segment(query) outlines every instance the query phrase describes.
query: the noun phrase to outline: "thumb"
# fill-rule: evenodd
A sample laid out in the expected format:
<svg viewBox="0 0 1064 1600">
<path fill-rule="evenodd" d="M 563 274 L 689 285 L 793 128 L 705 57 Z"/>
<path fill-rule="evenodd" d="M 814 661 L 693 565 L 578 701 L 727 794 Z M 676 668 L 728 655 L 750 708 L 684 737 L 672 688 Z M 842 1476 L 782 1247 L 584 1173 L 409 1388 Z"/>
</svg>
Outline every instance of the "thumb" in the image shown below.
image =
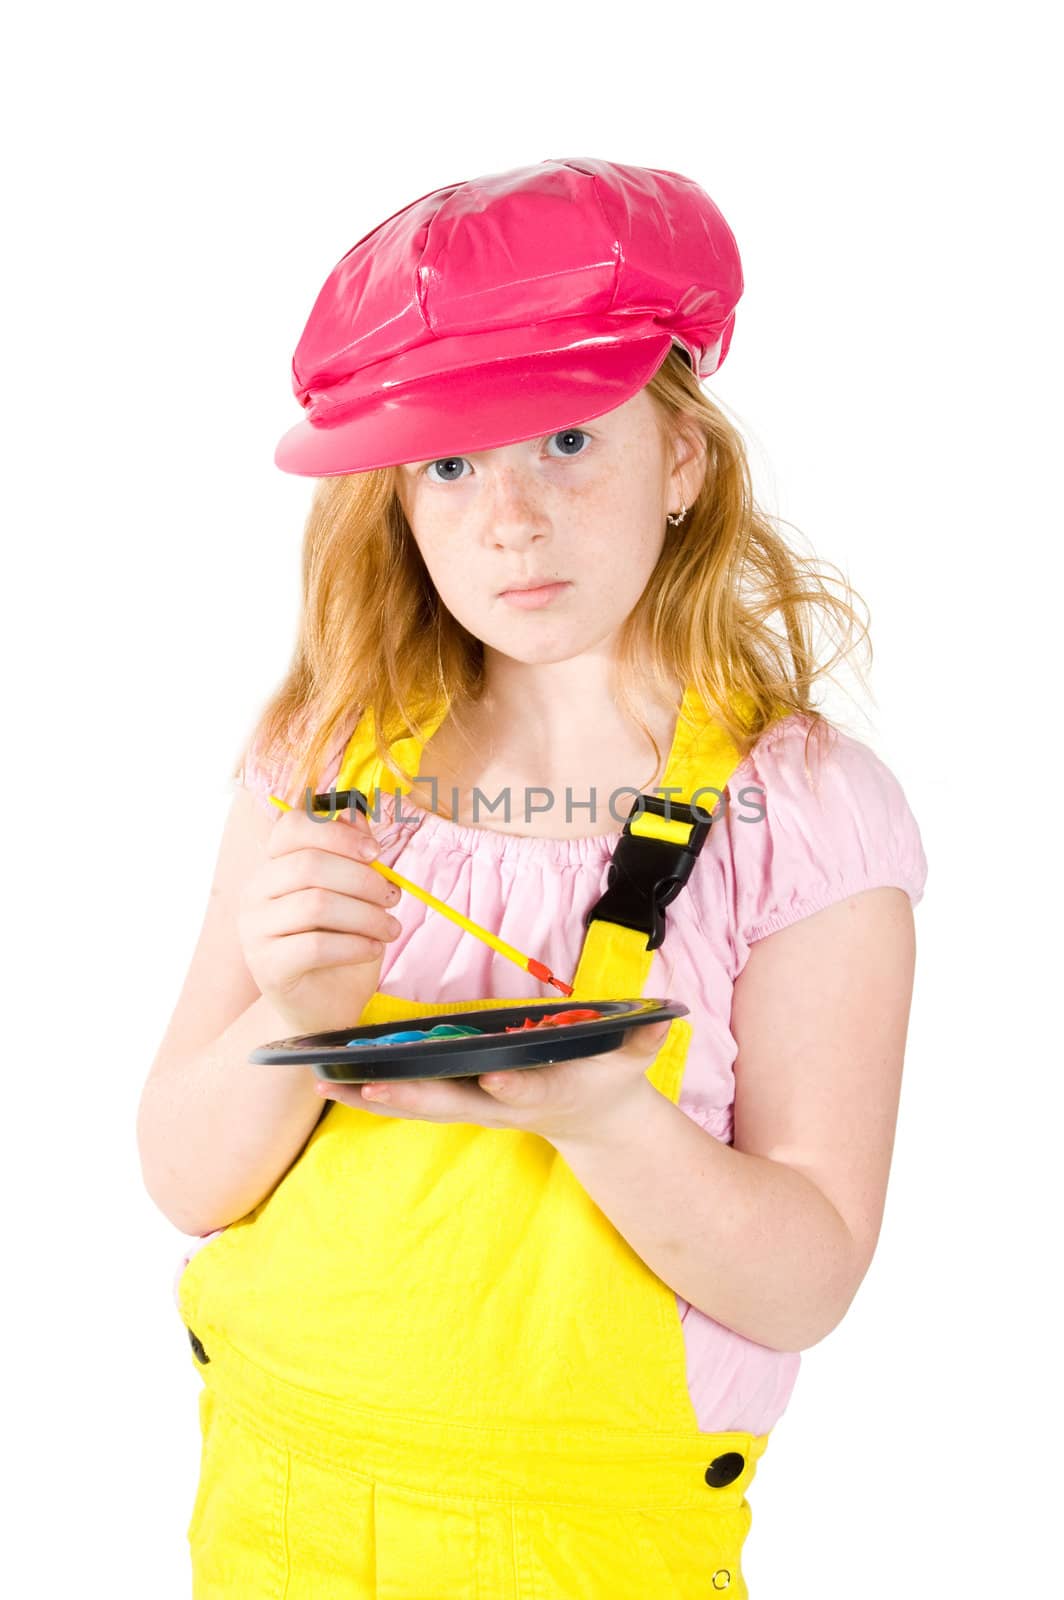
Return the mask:
<svg viewBox="0 0 1064 1600">
<path fill-rule="evenodd" d="M 671 1026 L 671 1020 L 667 1019 L 655 1024 L 636 1028 L 632 1030 L 635 1035 L 639 1054 L 655 1055 L 663 1044 Z"/>
</svg>

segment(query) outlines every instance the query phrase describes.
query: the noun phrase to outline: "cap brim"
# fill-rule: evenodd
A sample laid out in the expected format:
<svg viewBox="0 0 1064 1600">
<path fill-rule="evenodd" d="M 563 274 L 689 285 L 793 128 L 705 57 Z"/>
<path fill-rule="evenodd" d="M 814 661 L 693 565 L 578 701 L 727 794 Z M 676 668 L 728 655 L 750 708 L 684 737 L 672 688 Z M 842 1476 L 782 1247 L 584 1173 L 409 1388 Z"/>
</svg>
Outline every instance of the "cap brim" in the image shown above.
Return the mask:
<svg viewBox="0 0 1064 1600">
<path fill-rule="evenodd" d="M 501 357 L 479 365 L 438 374 L 374 393 L 328 426 L 303 421 L 284 434 L 275 451 L 275 465 L 288 473 L 318 477 L 338 475 L 492 449 L 594 419 L 630 400 L 660 368 L 674 340 L 664 331 L 652 337 L 513 358 Z"/>
</svg>

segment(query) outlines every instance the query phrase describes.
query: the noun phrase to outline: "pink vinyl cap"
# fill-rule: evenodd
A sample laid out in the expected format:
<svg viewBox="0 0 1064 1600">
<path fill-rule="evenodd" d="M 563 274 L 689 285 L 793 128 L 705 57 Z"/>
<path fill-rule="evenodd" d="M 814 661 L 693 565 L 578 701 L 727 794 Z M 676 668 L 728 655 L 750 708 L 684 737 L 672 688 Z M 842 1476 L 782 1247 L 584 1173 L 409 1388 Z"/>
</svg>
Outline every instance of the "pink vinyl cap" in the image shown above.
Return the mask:
<svg viewBox="0 0 1064 1600">
<path fill-rule="evenodd" d="M 700 380 L 716 371 L 727 355 L 743 281 L 737 244 L 720 211 L 698 183 L 671 172 L 585 158 L 544 162 L 436 189 L 392 215 L 357 242 L 333 269 L 317 297 L 293 358 L 293 388 L 307 416 L 283 436 L 274 455 L 277 466 L 292 474 L 330 476 L 490 449 L 589 421 L 631 399 L 657 371 L 674 343 L 683 348 Z"/>
</svg>

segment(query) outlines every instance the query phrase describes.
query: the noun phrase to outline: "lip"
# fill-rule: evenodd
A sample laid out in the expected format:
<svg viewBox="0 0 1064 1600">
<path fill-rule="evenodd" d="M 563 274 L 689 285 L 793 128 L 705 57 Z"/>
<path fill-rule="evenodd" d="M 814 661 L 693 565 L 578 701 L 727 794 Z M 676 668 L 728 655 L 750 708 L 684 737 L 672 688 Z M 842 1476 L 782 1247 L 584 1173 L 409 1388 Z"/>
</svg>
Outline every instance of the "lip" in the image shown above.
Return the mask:
<svg viewBox="0 0 1064 1600">
<path fill-rule="evenodd" d="M 523 609 L 533 609 L 548 604 L 569 587 L 568 582 L 562 581 L 528 587 L 514 588 L 501 592 L 499 598 L 514 606 Z"/>
</svg>

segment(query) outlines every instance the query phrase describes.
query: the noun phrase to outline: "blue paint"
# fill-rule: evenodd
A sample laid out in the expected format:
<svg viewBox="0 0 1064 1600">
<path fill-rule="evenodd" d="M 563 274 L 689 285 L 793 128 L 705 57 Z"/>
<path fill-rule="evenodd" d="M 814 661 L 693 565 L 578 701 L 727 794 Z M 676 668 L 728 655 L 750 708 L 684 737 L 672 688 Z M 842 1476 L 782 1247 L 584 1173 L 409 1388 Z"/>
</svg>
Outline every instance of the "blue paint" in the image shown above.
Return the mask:
<svg viewBox="0 0 1064 1600">
<path fill-rule="evenodd" d="M 429 1030 L 405 1030 L 371 1038 L 350 1039 L 347 1043 L 347 1047 L 377 1046 L 395 1043 L 420 1042 L 426 1039 L 448 1037 L 462 1037 L 482 1034 L 484 1030 L 445 1024 L 440 1024 Z"/>
</svg>

